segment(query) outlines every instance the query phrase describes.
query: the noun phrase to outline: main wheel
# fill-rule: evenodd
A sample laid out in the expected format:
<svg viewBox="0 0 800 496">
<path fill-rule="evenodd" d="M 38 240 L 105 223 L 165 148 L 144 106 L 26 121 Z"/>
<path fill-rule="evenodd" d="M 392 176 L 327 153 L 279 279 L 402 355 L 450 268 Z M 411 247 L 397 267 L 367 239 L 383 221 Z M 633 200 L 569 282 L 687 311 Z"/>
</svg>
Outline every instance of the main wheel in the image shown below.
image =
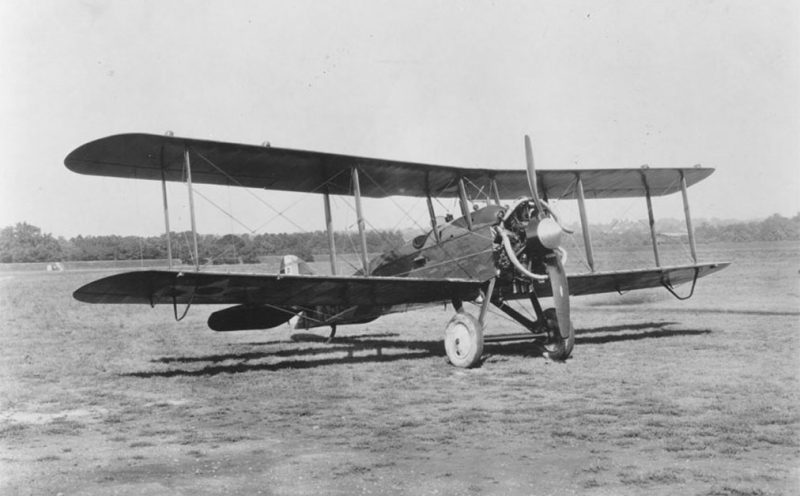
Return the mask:
<svg viewBox="0 0 800 496">
<path fill-rule="evenodd" d="M 483 349 L 483 329 L 481 324 L 475 317 L 468 313 L 464 312 L 459 312 L 453 316 L 446 326 L 444 342 L 447 356 L 450 362 L 457 367 L 468 368 L 477 364 L 481 357 Z"/>
<path fill-rule="evenodd" d="M 544 346 L 545 350 L 544 356 L 553 360 L 564 360 L 570 356 L 575 341 L 574 328 L 571 322 L 569 324 L 569 332 L 567 338 L 561 338 L 557 316 L 554 308 L 548 308 L 543 313 L 548 336 L 547 341 Z"/>
</svg>

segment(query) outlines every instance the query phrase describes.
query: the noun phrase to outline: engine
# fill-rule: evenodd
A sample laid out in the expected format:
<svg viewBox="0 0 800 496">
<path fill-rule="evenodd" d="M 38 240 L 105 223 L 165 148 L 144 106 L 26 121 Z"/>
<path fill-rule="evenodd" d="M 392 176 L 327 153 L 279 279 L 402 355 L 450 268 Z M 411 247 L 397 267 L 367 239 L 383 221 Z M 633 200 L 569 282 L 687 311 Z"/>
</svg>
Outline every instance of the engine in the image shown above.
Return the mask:
<svg viewBox="0 0 800 496">
<path fill-rule="evenodd" d="M 560 246 L 563 231 L 559 223 L 550 216 L 540 216 L 533 200 L 526 199 L 520 201 L 506 212 L 500 224 L 497 228 L 497 237 L 495 241 L 495 258 L 496 264 L 506 279 L 513 279 L 515 263 L 512 257 L 528 271 L 541 273 L 545 271 L 542 264 L 544 257 Z"/>
</svg>

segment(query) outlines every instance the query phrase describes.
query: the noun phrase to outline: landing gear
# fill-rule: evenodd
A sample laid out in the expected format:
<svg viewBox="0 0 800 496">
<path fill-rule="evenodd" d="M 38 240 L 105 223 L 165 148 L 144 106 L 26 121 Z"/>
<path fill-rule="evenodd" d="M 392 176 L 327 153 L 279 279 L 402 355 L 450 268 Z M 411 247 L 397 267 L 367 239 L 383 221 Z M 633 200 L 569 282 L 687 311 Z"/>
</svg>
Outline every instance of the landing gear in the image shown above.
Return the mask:
<svg viewBox="0 0 800 496">
<path fill-rule="evenodd" d="M 511 317 L 533 334 L 545 338 L 544 349 L 544 356 L 552 360 L 561 361 L 569 357 L 574 345 L 574 328 L 570 322 L 568 329 L 560 329 L 556 308 L 542 309 L 535 294 L 531 294 L 531 299 L 537 318 L 536 322 L 531 320 L 503 301 L 494 301 L 495 306 Z M 561 335 L 566 332 L 566 336 Z"/>
<path fill-rule="evenodd" d="M 472 315 L 464 311 L 460 311 L 453 316 L 446 326 L 444 343 L 447 356 L 450 362 L 457 367 L 467 368 L 475 366 L 479 361 L 481 357 L 483 349 L 483 325 Z"/>
<path fill-rule="evenodd" d="M 445 350 L 450 362 L 457 367 L 468 368 L 475 366 L 479 363 L 483 351 L 484 341 L 483 333 L 486 315 L 494 290 L 496 278 L 491 278 L 485 290 L 480 290 L 480 300 L 481 304 L 479 318 L 476 318 L 464 310 L 461 300 L 453 300 L 453 305 L 457 312 L 448 323 L 445 330 Z"/>
<path fill-rule="evenodd" d="M 564 360 L 569 357 L 573 348 L 575 339 L 574 334 L 574 328 L 571 322 L 569 322 L 567 337 L 562 336 L 555 308 L 549 308 L 543 311 L 543 320 L 542 324 L 547 334 L 547 340 L 544 346 L 545 351 L 544 355 L 549 359 L 559 361 Z"/>
<path fill-rule="evenodd" d="M 332 324 L 334 325 L 331 325 L 331 331 L 329 336 L 327 340 L 325 342 L 329 344 L 332 343 L 336 334 L 336 324 Z"/>
</svg>

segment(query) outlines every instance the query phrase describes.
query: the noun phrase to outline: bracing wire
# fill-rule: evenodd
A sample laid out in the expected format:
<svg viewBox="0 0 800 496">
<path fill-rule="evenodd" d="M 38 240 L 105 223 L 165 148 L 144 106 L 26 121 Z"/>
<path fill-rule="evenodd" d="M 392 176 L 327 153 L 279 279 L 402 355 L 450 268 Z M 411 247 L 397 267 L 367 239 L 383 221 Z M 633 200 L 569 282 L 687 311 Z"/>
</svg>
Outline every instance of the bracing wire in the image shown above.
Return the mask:
<svg viewBox="0 0 800 496">
<path fill-rule="evenodd" d="M 195 193 L 216 208 L 234 222 L 235 222 L 245 229 L 251 233 L 255 233 L 256 231 L 240 220 L 234 215 L 230 213 L 224 209 L 212 200 L 206 196 L 195 189 Z"/>
<path fill-rule="evenodd" d="M 277 217 L 282 217 L 291 223 L 301 231 L 306 230 L 284 214 L 288 210 L 305 199 L 301 198 L 282 210 L 278 210 L 253 192 L 234 177 L 229 174 L 215 164 L 208 158 L 199 152 L 195 151 L 198 156 L 238 186 L 242 187 L 254 198 L 260 203 L 272 210 L 276 215 L 269 219 L 264 223 L 253 231 L 254 233 L 259 231 Z M 346 171 L 342 170 L 324 181 L 307 193 L 315 193 L 324 187 L 330 184 L 340 175 Z"/>
<path fill-rule="evenodd" d="M 222 174 L 228 179 L 237 185 L 244 188 L 249 194 L 259 202 L 274 212 L 279 216 L 281 216 L 300 230 L 303 231 L 303 227 L 296 223 L 290 218 L 286 216 L 280 211 L 258 196 L 253 193 L 253 192 L 234 177 L 229 174 L 215 164 L 201 153 L 196 151 L 194 151 L 196 155 L 208 163 L 212 167 Z"/>
<path fill-rule="evenodd" d="M 307 199 L 301 197 L 273 216 L 268 219 L 256 228 L 257 231 L 261 231 L 265 227 L 280 216 L 287 218 L 283 214 Z M 312 189 L 309 193 L 316 193 L 324 187 L 332 183 L 337 177 L 345 172 L 344 169 Z M 302 227 L 300 231 L 306 231 Z"/>
<path fill-rule="evenodd" d="M 140 233 L 137 238 L 139 250 L 140 268 L 144 269 L 143 244 L 143 237 Z M 135 209 L 138 217 L 141 218 L 141 214 L 138 188 L 134 188 L 135 205 Z"/>
<path fill-rule="evenodd" d="M 206 196 L 198 192 L 198 195 L 211 204 L 232 220 L 236 222 L 252 234 L 259 232 L 277 218 L 282 217 L 303 233 L 306 229 L 284 214 L 289 210 L 306 199 L 302 197 L 281 210 L 276 208 L 256 194 L 234 177 L 229 174 L 200 152 L 194 151 L 199 157 L 224 176 L 232 183 L 244 188 L 247 193 L 276 214 L 254 229 L 249 226 L 230 213 L 226 211 Z M 321 183 L 308 193 L 315 193 L 333 182 L 338 176 L 346 171 L 342 170 Z M 352 266 L 349 260 L 345 262 Z M 223 255 L 224 253 L 216 255 L 219 256 Z"/>
<path fill-rule="evenodd" d="M 193 249 L 192 251 L 191 246 L 191 245 L 189 241 L 186 236 L 186 231 L 182 232 L 185 245 L 186 246 L 189 253 L 189 258 L 193 265 L 199 265 L 199 262 L 194 259 Z"/>
<path fill-rule="evenodd" d="M 390 195 L 389 197 L 387 191 L 365 171 L 359 171 L 371 181 L 380 189 L 385 193 L 387 193 L 387 196 L 395 205 L 399 209 L 404 213 L 406 217 L 410 218 L 415 224 L 419 225 L 402 206 L 400 206 Z M 371 230 L 377 233 L 385 244 L 390 247 L 395 248 L 383 232 L 376 227 L 368 220 L 364 219 L 365 223 L 371 228 Z M 355 189 L 354 188 L 351 177 L 351 190 Z"/>
<path fill-rule="evenodd" d="M 402 207 L 389 193 L 382 185 L 378 182 L 366 171 L 359 171 L 365 176 L 383 192 L 387 195 L 387 196 L 398 209 L 419 228 L 426 231 L 426 228 L 419 224 L 419 222 L 411 215 L 409 211 Z"/>
<path fill-rule="evenodd" d="M 355 245 L 352 239 L 352 233 L 348 229 L 353 227 L 350 225 L 345 227 L 344 235 L 346 240 L 350 243 L 353 253 L 357 253 L 359 252 L 355 249 Z M 356 272 L 360 268 L 353 264 L 349 259 L 345 257 L 340 258 Z M 337 202 L 336 197 L 332 198 L 335 205 Z M 345 203 L 348 207 L 350 205 L 345 202 Z"/>
<path fill-rule="evenodd" d="M 485 197 L 485 201 L 489 202 L 491 199 L 489 196 L 489 192 L 484 193 L 485 186 L 479 186 L 469 179 L 465 177 L 464 178 L 468 185 L 472 186 L 476 191 L 472 201 L 483 201 L 480 199 L 482 195 Z"/>
</svg>

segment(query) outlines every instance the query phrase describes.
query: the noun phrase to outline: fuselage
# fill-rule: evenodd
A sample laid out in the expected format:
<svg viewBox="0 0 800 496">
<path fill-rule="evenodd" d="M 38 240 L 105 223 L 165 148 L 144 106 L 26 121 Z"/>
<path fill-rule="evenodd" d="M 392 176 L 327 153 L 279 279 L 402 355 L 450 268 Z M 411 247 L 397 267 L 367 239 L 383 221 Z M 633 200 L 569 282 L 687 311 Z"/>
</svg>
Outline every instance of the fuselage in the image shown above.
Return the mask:
<svg viewBox="0 0 800 496">
<path fill-rule="evenodd" d="M 370 276 L 386 276 L 439 279 L 448 278 L 485 281 L 497 275 L 496 253 L 497 243 L 492 228 L 501 222 L 506 209 L 495 205 L 489 205 L 470 213 L 472 229 L 469 229 L 466 219 L 461 217 L 437 226 L 438 238 L 431 229 L 399 247 L 383 253 L 370 261 Z M 426 305 L 401 305 L 388 307 L 360 306 L 336 308 L 321 308 L 308 318 L 300 318 L 296 327 L 307 328 L 338 324 L 352 324 L 369 322 L 382 315 L 405 311 Z M 364 271 L 357 271 L 354 275 L 362 275 Z M 326 315 L 336 317 L 326 319 Z"/>
<path fill-rule="evenodd" d="M 370 276 L 404 276 L 418 278 L 455 278 L 479 280 L 487 280 L 495 274 L 494 256 L 495 236 L 491 229 L 501 221 L 504 210 L 498 206 L 488 206 L 471 213 L 472 230 L 468 229 L 467 223 L 463 217 L 447 223 L 437 226 L 439 242 L 432 230 L 418 236 L 401 247 L 388 251 L 370 261 Z"/>
</svg>

